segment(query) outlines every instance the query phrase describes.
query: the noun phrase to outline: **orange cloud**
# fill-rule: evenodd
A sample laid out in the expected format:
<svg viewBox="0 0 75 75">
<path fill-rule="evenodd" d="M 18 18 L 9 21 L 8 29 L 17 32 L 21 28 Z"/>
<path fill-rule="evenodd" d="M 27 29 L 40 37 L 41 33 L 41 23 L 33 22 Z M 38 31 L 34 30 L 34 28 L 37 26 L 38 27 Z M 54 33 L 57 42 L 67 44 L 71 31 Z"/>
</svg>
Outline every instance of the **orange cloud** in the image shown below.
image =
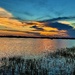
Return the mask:
<svg viewBox="0 0 75 75">
<path fill-rule="evenodd" d="M 52 36 L 52 37 L 59 37 L 59 36 L 64 37 L 65 36 L 65 37 L 69 35 L 68 35 L 66 30 L 58 30 L 57 28 L 54 28 L 46 25 L 46 23 L 37 22 L 37 21 L 31 21 L 31 22 L 20 22 L 19 20 L 16 20 L 16 19 L 4 18 L 2 17 L 0 18 L 0 27 L 3 27 L 3 28 L 0 28 L 0 37 L 1 35 L 15 35 L 15 36 L 33 36 L 36 37 L 36 36 L 48 36 L 48 37 L 51 37 Z M 37 28 L 31 26 L 37 26 Z M 3 29 L 3 28 L 5 28 Z M 2 9 L 1 9 L 2 10 Z M 40 28 L 40 29 L 39 29 Z M 4 31 L 3 30 L 4 30 Z M 7 31 L 8 30 L 8 31 Z"/>
<path fill-rule="evenodd" d="M 58 31 L 58 29 L 57 28 L 49 27 L 44 27 L 42 28 L 46 31 Z"/>
<path fill-rule="evenodd" d="M 59 31 L 50 31 L 52 32 L 44 31 L 40 31 L 38 32 L 39 31 L 35 32 L 38 33 L 42 36 L 55 37 L 68 37 L 69 35 L 68 36 L 67 31 L 61 30 Z"/>
<path fill-rule="evenodd" d="M 42 28 L 44 30 L 42 31 L 37 31 L 39 30 L 33 31 L 30 32 L 38 34 L 42 36 L 45 36 L 52 37 L 50 36 L 55 37 L 68 37 L 70 35 L 67 34 L 67 30 L 60 30 L 56 28 L 51 27 L 46 25 L 46 23 L 34 22 L 37 24 L 34 24 L 38 26 L 38 28 Z M 41 25 L 42 25 L 42 26 L 41 27 Z"/>
<path fill-rule="evenodd" d="M 33 34 L 29 34 L 25 32 L 16 31 L 12 31 L 8 30 L 9 31 L 5 30 L 0 30 L 0 36 L 10 36 L 8 35 L 15 36 L 36 36 Z"/>
</svg>

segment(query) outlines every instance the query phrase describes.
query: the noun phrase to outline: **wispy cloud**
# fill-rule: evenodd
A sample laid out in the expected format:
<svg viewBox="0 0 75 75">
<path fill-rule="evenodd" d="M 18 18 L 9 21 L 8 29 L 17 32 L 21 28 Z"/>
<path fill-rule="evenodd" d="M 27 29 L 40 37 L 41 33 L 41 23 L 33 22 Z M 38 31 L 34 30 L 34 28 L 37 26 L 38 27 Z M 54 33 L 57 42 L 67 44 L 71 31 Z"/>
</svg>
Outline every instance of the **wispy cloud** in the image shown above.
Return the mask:
<svg viewBox="0 0 75 75">
<path fill-rule="evenodd" d="M 0 8 L 0 17 L 9 17 L 7 18 L 12 17 L 14 16 L 6 10 L 2 8 Z"/>
<path fill-rule="evenodd" d="M 70 16 L 68 17 L 59 17 L 46 20 L 41 21 L 44 22 L 50 22 L 55 21 L 66 20 L 71 19 L 75 19 L 75 16 Z"/>
</svg>

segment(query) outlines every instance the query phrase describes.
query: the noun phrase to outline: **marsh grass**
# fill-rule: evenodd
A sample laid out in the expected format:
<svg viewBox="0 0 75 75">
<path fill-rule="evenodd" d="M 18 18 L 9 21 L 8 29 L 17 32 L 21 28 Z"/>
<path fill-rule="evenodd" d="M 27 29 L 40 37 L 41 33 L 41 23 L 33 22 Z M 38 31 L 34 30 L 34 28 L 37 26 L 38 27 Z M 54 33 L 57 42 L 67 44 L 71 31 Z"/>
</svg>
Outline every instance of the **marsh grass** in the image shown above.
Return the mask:
<svg viewBox="0 0 75 75">
<path fill-rule="evenodd" d="M 4 57 L 5 58 L 0 59 L 0 75 L 75 75 L 75 47 L 71 47 L 73 48 L 63 48 L 59 50 L 58 50 L 55 52 L 46 54 L 44 57 L 37 59 L 33 58 L 35 59 L 25 59 L 21 57 L 12 57 L 8 58 Z"/>
</svg>

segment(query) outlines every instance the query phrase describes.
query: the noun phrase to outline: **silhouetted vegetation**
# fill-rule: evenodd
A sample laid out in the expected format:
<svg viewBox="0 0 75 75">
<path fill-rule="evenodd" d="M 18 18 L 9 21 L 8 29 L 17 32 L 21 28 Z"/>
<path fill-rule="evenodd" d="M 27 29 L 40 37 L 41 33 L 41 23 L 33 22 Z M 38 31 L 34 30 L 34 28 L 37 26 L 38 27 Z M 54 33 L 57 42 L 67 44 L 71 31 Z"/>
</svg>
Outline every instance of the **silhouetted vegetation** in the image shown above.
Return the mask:
<svg viewBox="0 0 75 75">
<path fill-rule="evenodd" d="M 52 53 L 49 53 L 43 57 L 42 57 L 38 59 L 33 58 L 35 59 L 25 59 L 21 57 L 15 57 L 5 58 L 5 57 L 0 60 L 0 75 L 75 75 L 75 47 L 71 47 L 73 48 L 68 48 L 62 49 Z"/>
<path fill-rule="evenodd" d="M 65 39 L 74 40 L 75 38 L 75 37 L 61 37 L 57 36 L 56 38 L 56 36 L 52 37 L 46 36 L 37 36 L 39 37 L 33 36 L 24 36 L 12 35 L 2 35 L 4 36 L 0 36 L 0 38 L 31 38 L 35 39 L 33 38 L 38 39 L 38 38 L 41 39 L 53 39 L 51 40 L 56 39 Z"/>
</svg>

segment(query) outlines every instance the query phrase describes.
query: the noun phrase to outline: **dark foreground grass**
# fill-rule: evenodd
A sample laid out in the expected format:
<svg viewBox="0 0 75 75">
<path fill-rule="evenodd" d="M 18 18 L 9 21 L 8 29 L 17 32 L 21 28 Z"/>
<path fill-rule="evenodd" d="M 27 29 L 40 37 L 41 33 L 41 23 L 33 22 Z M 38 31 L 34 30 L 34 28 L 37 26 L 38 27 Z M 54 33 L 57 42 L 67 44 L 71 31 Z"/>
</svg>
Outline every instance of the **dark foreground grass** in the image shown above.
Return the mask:
<svg viewBox="0 0 75 75">
<path fill-rule="evenodd" d="M 49 53 L 43 57 L 38 59 L 25 59 L 21 57 L 15 57 L 5 58 L 5 57 L 0 60 L 0 75 L 75 75 L 75 47 L 71 47 L 73 48 L 68 48 L 57 50 L 56 52 L 50 53 Z"/>
</svg>

